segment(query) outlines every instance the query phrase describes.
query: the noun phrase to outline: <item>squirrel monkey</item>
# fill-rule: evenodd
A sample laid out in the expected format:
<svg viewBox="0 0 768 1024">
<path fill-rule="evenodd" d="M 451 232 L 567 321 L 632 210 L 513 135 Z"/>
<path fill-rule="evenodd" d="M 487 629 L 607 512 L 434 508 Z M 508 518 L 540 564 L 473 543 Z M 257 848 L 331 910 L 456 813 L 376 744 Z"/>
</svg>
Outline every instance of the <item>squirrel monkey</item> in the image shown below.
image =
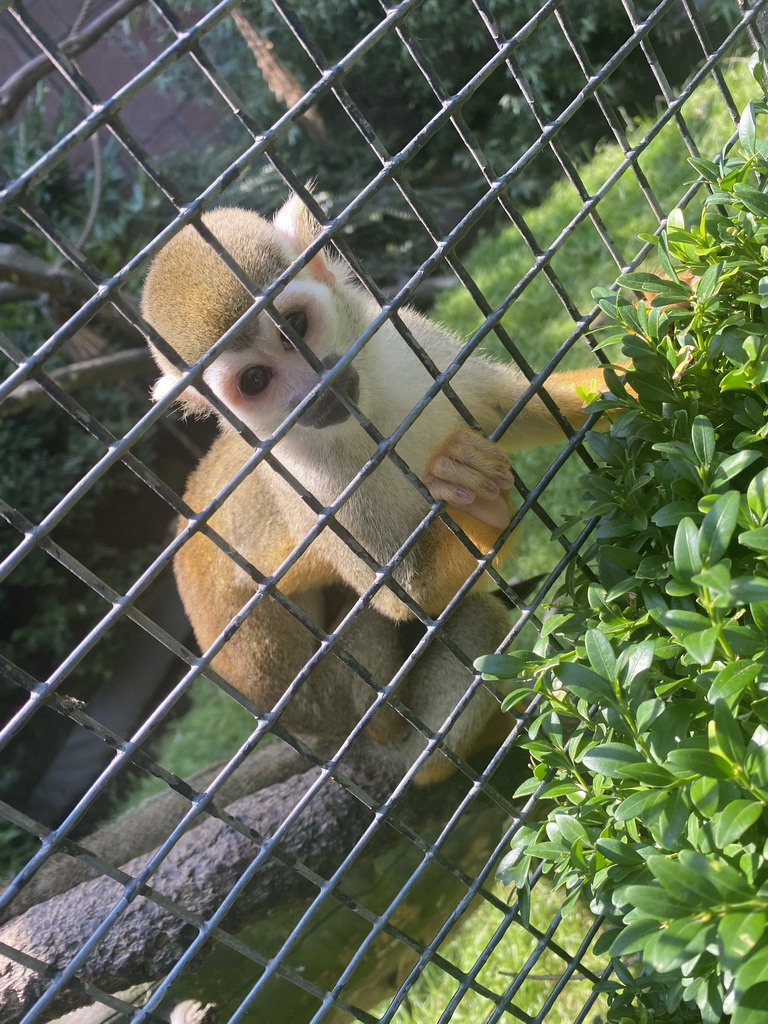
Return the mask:
<svg viewBox="0 0 768 1024">
<path fill-rule="evenodd" d="M 272 302 L 292 330 L 283 333 L 264 311 L 250 321 L 202 373 L 208 389 L 262 440 L 267 438 L 323 378 L 288 336 L 297 334 L 329 372 L 381 310 L 338 258 L 325 249 L 313 257 Z M 396 430 L 435 380 L 390 321 L 385 322 L 327 389 L 321 391 L 272 450 L 278 461 L 326 507 L 335 500 L 376 452 L 376 444 L 338 396 L 342 391 L 385 438 Z M 498 444 L 469 428 L 447 397 L 439 392 L 396 444 L 396 451 L 479 549 L 487 553 L 511 519 L 506 495 L 513 483 L 507 452 L 562 439 L 562 431 L 539 398 L 531 399 Z M 197 360 L 254 304 L 251 295 L 195 228 L 189 225 L 154 258 L 143 291 L 142 314 L 189 366 Z M 317 518 L 296 491 L 264 460 L 237 487 L 211 518 L 211 526 L 262 574 L 271 576 L 312 527 Z M 267 592 L 215 658 L 216 670 L 261 707 L 270 710 L 319 645 L 309 632 Z M 291 197 L 270 223 L 252 211 L 225 207 L 203 216 L 203 223 L 250 280 L 256 294 L 263 292 L 322 231 L 298 196 Z M 336 519 L 379 565 L 386 565 L 427 514 L 429 504 L 391 459 L 384 458 L 336 512 Z M 325 630 L 331 630 L 376 577 L 371 568 L 327 526 L 279 581 L 279 589 Z M 206 536 L 195 534 L 174 560 L 179 591 L 201 649 L 206 650 L 255 592 L 255 582 Z M 372 689 L 336 657 L 321 659 L 282 716 L 289 729 L 322 742 L 343 740 L 373 699 Z M 444 523 L 435 518 L 391 575 L 428 616 L 438 616 L 478 563 Z M 348 627 L 341 642 L 380 685 L 388 683 L 413 646 L 414 614 L 385 584 Z M 432 730 L 440 729 L 470 685 L 473 673 L 435 639 L 398 689 L 398 698 Z M 518 370 L 474 354 L 459 369 L 450 384 L 484 431 L 491 433 L 529 384 Z M 506 612 L 486 574 L 448 622 L 444 631 L 471 659 L 500 645 L 507 630 Z M 251 446 L 223 418 L 219 435 L 190 478 L 184 500 L 197 511 L 215 497 L 253 452 Z M 387 705 L 374 716 L 363 738 L 373 757 L 408 768 L 425 746 L 425 737 Z M 496 699 L 481 687 L 446 735 L 447 744 L 463 758 L 493 741 L 492 717 L 500 718 Z M 409 308 L 398 314 L 440 371 L 447 369 L 460 351 L 459 339 Z M 572 425 L 581 425 L 586 417 L 575 387 L 595 381 L 595 369 L 556 374 L 547 381 L 548 391 Z M 152 351 L 162 373 L 153 393 L 158 399 L 180 380 L 181 372 L 156 349 Z M 439 781 L 453 769 L 449 760 L 436 752 L 416 775 L 421 784 Z M 212 412 L 204 395 L 190 384 L 179 399 L 190 413 Z"/>
</svg>

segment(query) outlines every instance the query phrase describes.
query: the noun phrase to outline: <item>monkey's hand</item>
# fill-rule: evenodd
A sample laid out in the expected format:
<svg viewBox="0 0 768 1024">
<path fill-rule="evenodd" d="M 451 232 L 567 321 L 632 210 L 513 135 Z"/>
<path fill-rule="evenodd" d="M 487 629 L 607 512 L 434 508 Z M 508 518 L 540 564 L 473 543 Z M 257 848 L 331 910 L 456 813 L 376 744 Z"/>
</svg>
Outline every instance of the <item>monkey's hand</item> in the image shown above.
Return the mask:
<svg viewBox="0 0 768 1024">
<path fill-rule="evenodd" d="M 436 500 L 444 500 L 450 505 L 458 506 L 483 523 L 502 529 L 510 523 L 510 514 L 505 494 L 513 486 L 514 480 L 506 454 L 500 445 L 469 429 L 460 429 L 450 436 L 439 448 L 428 465 L 424 482 Z"/>
</svg>

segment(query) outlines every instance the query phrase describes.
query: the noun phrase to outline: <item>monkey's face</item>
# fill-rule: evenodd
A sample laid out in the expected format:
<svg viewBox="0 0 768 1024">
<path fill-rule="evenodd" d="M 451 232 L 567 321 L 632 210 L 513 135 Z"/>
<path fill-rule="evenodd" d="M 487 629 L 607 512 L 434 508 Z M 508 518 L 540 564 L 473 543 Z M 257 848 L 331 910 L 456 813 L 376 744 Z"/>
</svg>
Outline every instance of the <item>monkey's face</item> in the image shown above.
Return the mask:
<svg viewBox="0 0 768 1024">
<path fill-rule="evenodd" d="M 321 431 L 344 424 L 351 415 L 340 395 L 356 404 L 360 395 L 359 362 L 343 367 L 330 382 L 328 376 L 366 324 L 357 304 L 348 300 L 343 280 L 330 256 L 318 253 L 273 300 L 278 324 L 265 311 L 252 318 L 203 372 L 203 381 L 219 401 L 263 439 L 270 435 L 319 385 L 326 384 L 301 413 L 295 429 Z M 221 209 L 205 216 L 202 221 L 240 267 L 254 288 L 247 290 L 217 252 L 193 226 L 183 229 L 157 256 L 147 278 L 142 301 L 143 314 L 188 366 L 200 359 L 253 306 L 254 296 L 265 291 L 320 229 L 295 202 L 289 201 L 271 225 L 255 213 L 238 209 Z M 183 372 L 157 350 L 152 350 L 163 374 L 153 393 L 157 400 L 179 383 Z M 179 398 L 189 411 L 201 414 L 212 411 L 205 389 L 191 383 Z"/>
<path fill-rule="evenodd" d="M 356 336 L 331 295 L 328 286 L 299 278 L 290 284 L 275 302 L 275 308 L 287 325 L 282 329 L 264 312 L 243 331 L 203 374 L 203 379 L 220 401 L 260 437 L 268 436 L 325 380 Z M 343 424 L 351 414 L 339 395 L 345 395 L 354 405 L 359 401 L 360 381 L 357 369 L 351 364 L 346 366 L 310 401 L 296 422 L 299 427 L 322 430 Z"/>
</svg>

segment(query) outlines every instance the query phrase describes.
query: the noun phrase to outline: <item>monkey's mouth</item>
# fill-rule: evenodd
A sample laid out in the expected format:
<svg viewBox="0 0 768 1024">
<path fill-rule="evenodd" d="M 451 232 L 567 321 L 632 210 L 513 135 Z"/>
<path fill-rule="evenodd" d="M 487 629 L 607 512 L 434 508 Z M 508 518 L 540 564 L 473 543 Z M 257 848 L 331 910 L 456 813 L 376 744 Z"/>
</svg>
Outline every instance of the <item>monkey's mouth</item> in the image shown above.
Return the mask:
<svg viewBox="0 0 768 1024">
<path fill-rule="evenodd" d="M 319 429 L 343 423 L 349 418 L 350 413 L 337 394 L 342 391 L 353 403 L 357 403 L 359 395 L 359 374 L 349 365 L 334 381 L 332 386 L 328 387 L 317 396 L 302 414 L 298 421 L 301 425 Z M 331 369 L 341 357 L 337 355 L 330 355 L 321 360 L 325 369 Z"/>
</svg>

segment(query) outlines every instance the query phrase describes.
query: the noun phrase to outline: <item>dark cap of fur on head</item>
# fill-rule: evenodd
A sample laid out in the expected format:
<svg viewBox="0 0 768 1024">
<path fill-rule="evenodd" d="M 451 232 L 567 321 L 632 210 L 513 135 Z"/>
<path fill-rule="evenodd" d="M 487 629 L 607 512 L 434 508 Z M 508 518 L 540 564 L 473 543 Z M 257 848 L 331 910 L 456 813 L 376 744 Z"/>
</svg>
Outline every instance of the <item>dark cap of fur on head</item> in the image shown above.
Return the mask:
<svg viewBox="0 0 768 1024">
<path fill-rule="evenodd" d="M 201 236 L 194 226 L 190 225 L 181 230 L 158 254 L 152 262 L 144 287 L 141 304 L 142 315 L 188 364 L 195 363 L 253 303 L 253 299 L 218 254 Z M 239 208 L 222 208 L 203 215 L 202 221 L 254 284 L 256 292 L 265 290 L 288 266 L 287 256 L 271 224 L 255 213 Z M 153 354 L 164 372 L 173 369 L 155 349 Z"/>
</svg>

